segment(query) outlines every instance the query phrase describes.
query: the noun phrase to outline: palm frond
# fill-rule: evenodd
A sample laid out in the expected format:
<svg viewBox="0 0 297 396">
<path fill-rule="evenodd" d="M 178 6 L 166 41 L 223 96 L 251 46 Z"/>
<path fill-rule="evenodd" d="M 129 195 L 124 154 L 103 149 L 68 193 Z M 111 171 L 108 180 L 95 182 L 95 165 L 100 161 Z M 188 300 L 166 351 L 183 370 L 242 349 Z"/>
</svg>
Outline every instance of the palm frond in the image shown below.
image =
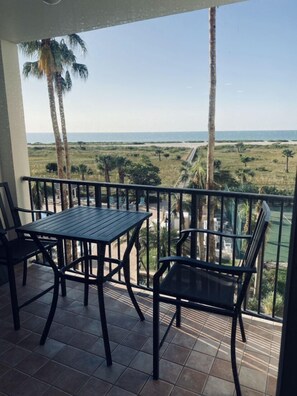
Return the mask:
<svg viewBox="0 0 297 396">
<path fill-rule="evenodd" d="M 72 66 L 72 70 L 74 75 L 79 75 L 79 77 L 85 80 L 88 78 L 88 69 L 86 65 L 77 63 L 73 63 Z"/>
<path fill-rule="evenodd" d="M 43 77 L 43 73 L 42 70 L 39 69 L 38 61 L 34 61 L 36 62 L 26 62 L 23 66 L 23 74 L 26 78 L 32 75 L 33 76 L 38 78 L 42 78 Z"/>
<path fill-rule="evenodd" d="M 39 40 L 34 40 L 36 41 L 25 42 L 21 43 L 18 45 L 24 55 L 32 57 L 33 56 L 37 56 L 41 49 L 41 41 Z"/>
<path fill-rule="evenodd" d="M 71 34 L 67 36 L 70 46 L 74 49 L 78 47 L 80 47 L 84 55 L 87 51 L 87 48 L 85 43 L 83 39 L 77 34 Z"/>
</svg>

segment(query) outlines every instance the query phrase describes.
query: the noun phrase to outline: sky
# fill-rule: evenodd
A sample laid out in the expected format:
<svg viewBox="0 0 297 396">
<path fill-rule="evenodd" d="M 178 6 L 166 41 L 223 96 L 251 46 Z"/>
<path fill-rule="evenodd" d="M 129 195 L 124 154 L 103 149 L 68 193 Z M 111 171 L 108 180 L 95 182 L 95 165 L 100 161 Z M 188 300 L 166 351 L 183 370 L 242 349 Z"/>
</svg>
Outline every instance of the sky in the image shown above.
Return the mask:
<svg viewBox="0 0 297 396">
<path fill-rule="evenodd" d="M 87 65 L 90 78 L 85 82 L 73 76 L 73 90 L 65 95 L 65 111 L 68 132 L 160 132 L 183 131 L 206 131 L 208 126 L 209 64 L 208 9 L 106 28 L 80 34 L 89 49 L 85 57 L 76 51 L 77 61 Z M 297 27 L 297 0 L 249 0 L 217 8 L 217 78 L 216 131 L 257 130 L 297 130 L 297 53 L 296 49 Z M 26 79 L 22 78 L 22 83 L 26 128 L 26 132 L 51 132 L 51 125 L 46 84 L 45 80 Z M 27 59 L 20 53 L 20 68 Z"/>
</svg>

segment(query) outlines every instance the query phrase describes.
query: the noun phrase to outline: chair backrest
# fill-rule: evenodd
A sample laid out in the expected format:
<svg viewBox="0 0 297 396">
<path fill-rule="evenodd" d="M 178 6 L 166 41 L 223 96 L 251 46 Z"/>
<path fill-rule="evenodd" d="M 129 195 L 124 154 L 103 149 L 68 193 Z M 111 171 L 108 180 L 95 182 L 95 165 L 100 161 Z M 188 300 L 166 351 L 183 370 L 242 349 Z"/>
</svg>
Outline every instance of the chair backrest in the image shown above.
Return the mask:
<svg viewBox="0 0 297 396">
<path fill-rule="evenodd" d="M 256 260 L 260 250 L 262 244 L 265 238 L 265 234 L 269 223 L 270 217 L 270 211 L 269 207 L 265 201 L 263 201 L 261 209 L 251 238 L 246 250 L 245 255 L 241 263 L 241 266 L 252 268 L 255 266 Z M 237 299 L 236 303 L 237 309 L 240 309 L 242 303 L 245 297 L 252 275 L 252 273 L 249 273 L 244 276 L 243 282 L 241 277 L 237 280 L 240 286 L 238 290 Z"/>
<path fill-rule="evenodd" d="M 262 243 L 264 241 L 265 233 L 269 223 L 270 217 L 270 211 L 269 207 L 265 201 L 263 201 L 253 233 L 248 245 L 243 259 L 241 265 L 252 268 L 254 267 L 256 260 L 258 254 Z"/>
<path fill-rule="evenodd" d="M 17 227 L 21 225 L 20 218 L 18 212 L 14 208 L 13 200 L 10 192 L 9 187 L 7 182 L 1 182 L 0 185 L 0 228 L 8 232 L 9 231 L 13 230 Z"/>
</svg>

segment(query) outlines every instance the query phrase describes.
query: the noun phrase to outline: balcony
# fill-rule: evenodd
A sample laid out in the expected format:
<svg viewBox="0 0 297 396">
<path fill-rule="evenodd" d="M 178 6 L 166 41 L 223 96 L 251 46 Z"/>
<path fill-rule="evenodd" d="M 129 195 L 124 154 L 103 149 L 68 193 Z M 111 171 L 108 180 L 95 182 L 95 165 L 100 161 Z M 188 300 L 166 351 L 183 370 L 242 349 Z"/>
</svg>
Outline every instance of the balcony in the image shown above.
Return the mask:
<svg viewBox="0 0 297 396">
<path fill-rule="evenodd" d="M 140 394 L 181 395 L 234 395 L 234 389 L 229 350 L 230 323 L 227 318 L 184 310 L 181 329 L 172 328 L 162 348 L 161 372 L 160 381 L 152 381 L 152 277 L 158 266 L 158 258 L 173 252 L 176 239 L 181 228 L 202 224 L 207 228 L 210 223 L 210 204 L 215 201 L 215 216 L 214 227 L 219 230 L 250 232 L 259 201 L 266 199 L 272 210 L 271 226 L 257 263 L 258 271 L 257 277 L 253 279 L 250 291 L 244 306 L 244 321 L 247 333 L 247 344 L 237 340 L 237 353 L 239 373 L 243 394 L 275 395 L 282 321 L 284 282 L 287 270 L 289 238 L 293 197 L 269 196 L 229 192 L 166 188 L 25 177 L 23 183 L 28 185 L 32 207 L 41 207 L 55 211 L 61 211 L 67 200 L 68 205 L 92 205 L 130 210 L 147 210 L 153 213 L 151 220 L 146 223 L 141 232 L 137 249 L 133 249 L 131 261 L 131 279 L 146 319 L 144 323 L 139 322 L 122 285 L 120 275 L 105 287 L 107 315 L 114 364 L 111 368 L 106 366 L 100 330 L 97 295 L 92 289 L 88 308 L 83 306 L 83 292 L 80 285 L 67 283 L 67 297 L 59 299 L 59 306 L 46 345 L 39 347 L 39 336 L 43 328 L 52 296 L 47 295 L 22 310 L 22 329 L 16 333 L 12 328 L 7 284 L 1 287 L 1 312 L 0 337 L 4 352 L 0 356 L 2 378 L 0 389 L 4 394 L 30 394 L 34 388 L 38 394 L 91 394 L 95 390 L 110 395 Z M 30 266 L 28 286 L 23 288 L 19 280 L 19 288 L 22 299 L 35 289 L 52 282 L 53 278 L 51 268 Z M 216 244 L 216 258 L 228 262 L 236 262 L 240 257 L 240 244 L 231 245 L 229 240 L 217 239 Z M 126 237 L 111 246 L 109 255 L 119 255 L 127 241 Z M 187 255 L 198 255 L 201 248 L 200 241 L 192 240 Z M 162 321 L 164 325 L 170 320 L 170 312 L 164 307 Z M 207 257 L 209 253 L 208 240 L 204 237 L 202 244 Z"/>
<path fill-rule="evenodd" d="M 0 313 L 1 317 L 0 328 L 0 393 L 8 395 L 97 395 L 234 395 L 234 389 L 229 352 L 230 321 L 224 318 L 204 313 L 182 311 L 184 319 L 181 329 L 172 327 L 161 350 L 160 380 L 152 381 L 152 298 L 149 290 L 139 290 L 137 297 L 145 316 L 146 321 L 140 322 L 124 288 L 120 284 L 109 283 L 105 288 L 107 316 L 113 359 L 112 367 L 106 367 L 105 357 L 100 330 L 97 296 L 96 290 L 90 290 L 89 307 L 83 307 L 83 290 L 80 284 L 67 282 L 67 297 L 59 299 L 58 307 L 48 339 L 44 347 L 39 345 L 39 340 L 47 315 L 51 298 L 49 294 L 20 311 L 22 325 L 20 331 L 14 331 L 10 314 L 9 293 L 8 285 L 0 286 Z M 281 324 L 244 314 L 244 321 L 247 334 L 247 344 L 237 340 L 237 352 L 240 381 L 244 395 L 275 395 L 280 340 Z M 18 272 L 18 282 L 21 298 L 27 298 L 30 291 L 41 288 L 52 281 L 52 271 L 45 267 L 30 266 L 28 272 L 28 283 L 26 287 L 21 287 L 22 273 Z M 170 318 L 169 312 L 164 308 L 162 322 L 167 323 Z"/>
</svg>

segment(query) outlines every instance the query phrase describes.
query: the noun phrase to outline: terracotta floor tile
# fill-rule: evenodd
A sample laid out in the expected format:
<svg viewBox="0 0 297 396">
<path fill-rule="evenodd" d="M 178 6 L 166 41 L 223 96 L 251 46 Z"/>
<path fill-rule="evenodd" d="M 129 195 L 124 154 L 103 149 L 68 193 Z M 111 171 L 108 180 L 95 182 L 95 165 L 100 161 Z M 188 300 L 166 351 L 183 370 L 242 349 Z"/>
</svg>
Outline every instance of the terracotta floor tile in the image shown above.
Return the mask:
<svg viewBox="0 0 297 396">
<path fill-rule="evenodd" d="M 177 385 L 181 387 L 191 391 L 195 393 L 201 393 L 205 385 L 207 379 L 207 375 L 198 371 L 194 370 L 190 368 L 184 368 L 181 373 L 179 378 L 177 382 Z"/>
<path fill-rule="evenodd" d="M 173 362 L 169 361 L 165 359 L 161 359 L 160 361 L 159 368 L 159 377 L 160 379 L 174 384 L 176 383 L 181 372 L 183 367 Z"/>
<path fill-rule="evenodd" d="M 142 372 L 133 369 L 127 368 L 121 376 L 116 383 L 117 386 L 134 393 L 139 394 L 139 393 L 145 384 L 149 377 L 148 375 Z"/>
<path fill-rule="evenodd" d="M 168 396 L 172 394 L 171 392 L 173 388 L 173 385 L 166 382 L 160 380 L 158 381 L 154 381 L 154 380 L 150 378 L 145 385 L 139 394 L 142 396 Z"/>
<path fill-rule="evenodd" d="M 200 336 L 197 340 L 195 344 L 193 349 L 196 351 L 200 352 L 205 353 L 211 356 L 216 356 L 217 353 L 220 345 L 220 342 L 216 340 L 210 339 L 212 338 L 207 338 Z"/>
<path fill-rule="evenodd" d="M 51 387 L 41 396 L 69 396 L 70 394 L 63 391 L 55 387 Z"/>
<path fill-rule="evenodd" d="M 110 366 L 106 366 L 106 362 L 103 362 L 97 369 L 94 373 L 93 375 L 98 378 L 111 383 L 114 384 L 124 371 L 126 368 L 126 366 L 119 364 L 115 362 Z"/>
<path fill-rule="evenodd" d="M 122 345 L 118 345 L 114 350 L 112 353 L 112 357 L 113 361 L 117 362 L 124 365 L 129 366 L 129 365 L 134 358 L 138 352 L 138 351 L 132 348 Z"/>
<path fill-rule="evenodd" d="M 88 380 L 89 378 L 88 376 L 78 371 L 64 366 L 62 370 L 59 374 L 56 379 L 53 380 L 53 385 L 64 391 L 69 393 L 73 395 L 79 392 L 79 391 Z"/>
<path fill-rule="evenodd" d="M 252 368 L 244 367 L 244 366 L 240 368 L 239 377 L 240 384 L 247 387 L 260 392 L 265 392 L 267 379 L 267 374 Z"/>
<path fill-rule="evenodd" d="M 233 375 L 232 371 L 231 362 L 223 359 L 216 358 L 211 368 L 210 375 L 216 377 L 232 382 L 233 380 Z"/>
<path fill-rule="evenodd" d="M 233 383 L 216 377 L 209 376 L 202 394 L 206 396 L 212 396 L 216 395 L 225 396 L 232 396 L 235 388 Z"/>
<path fill-rule="evenodd" d="M 116 386 L 113 386 L 109 392 L 108 392 L 107 396 L 133 396 L 137 394 L 128 391 Z"/>
<path fill-rule="evenodd" d="M 15 368 L 29 375 L 33 375 L 43 366 L 49 361 L 47 358 L 41 355 L 36 353 L 33 353 L 29 355 L 19 363 Z"/>
<path fill-rule="evenodd" d="M 175 386 L 170 396 L 196 396 L 201 394 L 195 393 L 194 393 L 188 390 L 181 388 L 177 386 Z"/>
<path fill-rule="evenodd" d="M 162 356 L 165 359 L 181 365 L 184 365 L 191 352 L 191 350 L 175 344 L 169 344 Z"/>
<path fill-rule="evenodd" d="M 16 346 L 12 348 L 3 353 L 0 357 L 0 361 L 1 363 L 9 366 L 14 367 L 27 357 L 31 352 L 25 349 Z"/>
<path fill-rule="evenodd" d="M 14 396 L 30 396 L 43 395 L 45 391 L 49 389 L 50 385 L 40 381 L 35 378 L 31 377 L 29 377 L 17 387 L 15 391 Z"/>
<path fill-rule="evenodd" d="M 98 395 L 103 396 L 107 394 L 110 389 L 111 389 L 112 385 L 99 379 L 95 378 L 90 378 L 87 382 L 80 390 L 77 394 L 79 396 L 91 396 Z"/>
<path fill-rule="evenodd" d="M 197 351 L 192 351 L 190 354 L 189 358 L 187 359 L 186 366 L 194 369 L 207 374 L 209 373 L 211 368 L 214 361 L 214 357 L 211 356 Z"/>
<path fill-rule="evenodd" d="M 55 355 L 54 360 L 62 364 L 66 365 L 82 372 L 89 375 L 93 374 L 96 369 L 101 365 L 104 360 L 103 358 L 85 351 L 67 345 L 62 349 Z"/>
<path fill-rule="evenodd" d="M 5 394 L 9 395 L 13 395 L 16 391 L 20 385 L 24 383 L 26 379 L 31 378 L 18 370 L 12 369 L 8 371 L 3 375 L 2 375 L 0 383 L 0 392 L 2 392 Z"/>
</svg>

